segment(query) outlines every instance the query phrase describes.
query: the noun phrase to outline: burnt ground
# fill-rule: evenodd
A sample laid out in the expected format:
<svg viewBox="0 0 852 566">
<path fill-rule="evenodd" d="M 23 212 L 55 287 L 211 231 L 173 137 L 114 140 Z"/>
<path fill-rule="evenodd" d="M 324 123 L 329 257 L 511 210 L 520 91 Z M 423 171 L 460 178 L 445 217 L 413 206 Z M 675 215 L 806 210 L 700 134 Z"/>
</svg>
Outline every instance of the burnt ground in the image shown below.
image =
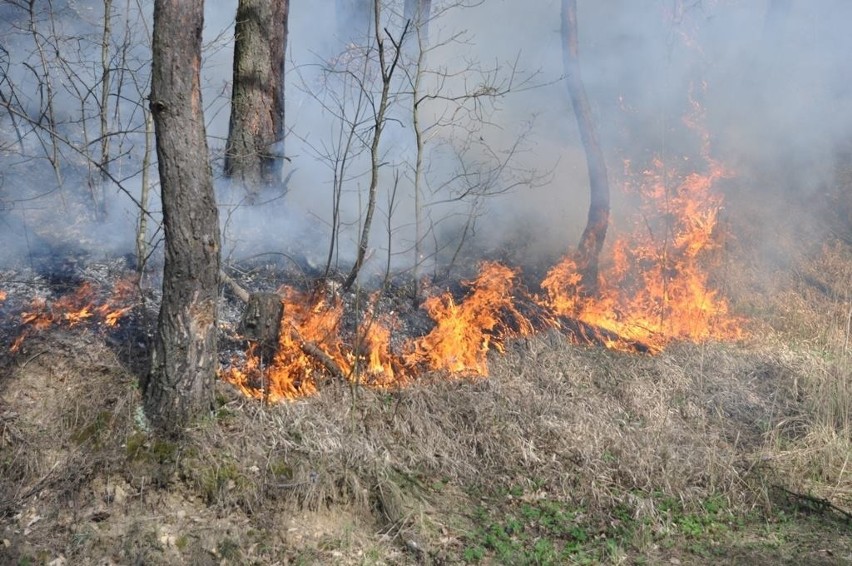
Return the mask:
<svg viewBox="0 0 852 566">
<path fill-rule="evenodd" d="M 93 323 L 32 334 L 18 353 L 3 355 L 0 377 L 0 564 L 311 564 L 504 563 L 837 564 L 852 561 L 849 407 L 846 303 L 838 298 L 852 265 L 848 248 L 828 248 L 773 298 L 738 302 L 753 318 L 751 334 L 738 344 L 680 344 L 656 356 L 611 352 L 596 346 L 575 346 L 554 332 L 510 343 L 504 355 L 492 355 L 490 378 L 456 379 L 431 374 L 404 390 L 379 391 L 330 382 L 314 397 L 271 407 L 244 398 L 223 382 L 217 386 L 218 410 L 194 426 L 179 444 L 149 434 L 136 388 L 154 319 L 156 294 L 153 290 L 116 331 Z M 57 282 L 25 270 L 5 280 L 3 340 L 14 339 L 15 295 L 59 293 Z M 77 275 L 86 280 L 117 278 L 123 267 L 86 262 Z M 275 277 L 246 269 L 241 280 L 258 291 Z M 239 306 L 225 297 L 225 339 L 238 318 Z"/>
</svg>

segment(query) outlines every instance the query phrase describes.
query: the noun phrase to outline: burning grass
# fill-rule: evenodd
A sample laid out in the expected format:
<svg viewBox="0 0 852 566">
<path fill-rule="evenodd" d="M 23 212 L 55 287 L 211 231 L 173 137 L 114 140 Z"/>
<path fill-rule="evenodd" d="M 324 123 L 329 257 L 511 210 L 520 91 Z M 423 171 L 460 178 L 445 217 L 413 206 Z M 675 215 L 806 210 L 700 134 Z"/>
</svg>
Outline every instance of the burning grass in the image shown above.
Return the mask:
<svg viewBox="0 0 852 566">
<path fill-rule="evenodd" d="M 82 282 L 73 292 L 62 294 L 54 298 L 35 297 L 23 309 L 18 316 L 20 321 L 19 331 L 9 347 L 12 353 L 18 352 L 28 338 L 52 327 L 71 328 L 87 325 L 101 325 L 106 328 L 115 328 L 139 303 L 139 289 L 136 276 L 128 276 L 116 280 L 111 287 L 87 281 Z M 0 292 L 0 303 L 9 295 L 5 292 Z"/>
<path fill-rule="evenodd" d="M 277 351 L 269 360 L 262 360 L 255 345 L 250 344 L 244 361 L 238 357 L 221 375 L 248 396 L 273 401 L 297 398 L 317 392 L 317 376 L 326 371 L 350 381 L 384 388 L 407 385 L 426 371 L 443 371 L 448 376 L 489 376 L 487 357 L 489 350 L 501 351 L 506 340 L 557 329 L 576 344 L 601 344 L 613 350 L 659 353 L 671 344 L 683 341 L 736 340 L 745 337 L 745 322 L 731 312 L 729 301 L 711 283 L 711 274 L 718 265 L 724 235 L 718 224 L 723 199 L 716 185 L 733 174 L 710 156 L 709 135 L 701 129 L 701 107 L 696 102 L 686 124 L 700 136 L 702 164 L 682 172 L 656 157 L 643 172 L 625 174 L 625 192 L 634 195 L 640 204 L 629 229 L 619 236 L 602 261 L 599 285 L 595 293 L 583 288 L 575 256 L 570 253 L 551 268 L 533 293 L 517 283 L 519 270 L 492 261 L 481 262 L 476 278 L 463 283 L 466 292 L 461 298 L 448 291 L 427 296 L 421 306 L 434 323 L 427 335 L 411 336 L 401 344 L 391 344 L 394 313 L 376 313 L 372 306 L 353 331 L 343 332 L 343 299 L 333 286 L 308 294 L 286 287 L 281 291 L 283 308 Z"/>
<path fill-rule="evenodd" d="M 802 268 L 763 324 L 765 329 L 747 345 L 673 343 L 653 357 L 570 344 L 558 328 L 516 338 L 509 332 L 531 316 L 504 317 L 472 341 L 500 340 L 502 353 L 486 354 L 490 379 L 446 380 L 444 372 L 426 372 L 403 388 L 361 387 L 370 381 L 331 381 L 320 394 L 280 405 L 259 405 L 221 383 L 218 414 L 193 430 L 181 446 L 149 436 L 140 417 L 134 379 L 101 340 L 97 326 L 54 325 L 53 331 L 29 337 L 26 355 L 18 354 L 0 386 L 0 440 L 3 444 L 1 505 L 8 521 L 4 537 L 20 555 L 65 556 L 69 559 L 155 562 L 196 561 L 213 557 L 266 562 L 285 556 L 319 562 L 348 562 L 370 554 L 388 562 L 491 559 L 511 562 L 535 555 L 614 562 L 647 555 L 667 561 L 667 548 L 683 544 L 683 538 L 737 536 L 731 522 L 784 505 L 813 502 L 788 495 L 797 493 L 850 510 L 849 369 L 842 289 L 848 259 L 843 248 L 827 246 L 809 269 Z M 304 308 L 304 320 L 290 312 L 291 336 L 309 339 L 329 353 L 341 319 L 332 293 L 309 299 L 290 297 Z M 505 305 L 516 305 L 506 272 L 471 289 L 468 296 L 497 289 Z M 393 328 L 368 300 L 361 328 Z M 450 313 L 464 304 L 439 297 L 435 304 Z M 364 355 L 356 362 L 378 374 L 380 364 Z M 317 325 L 314 316 L 320 309 L 332 314 L 330 325 Z M 157 522 L 123 518 L 148 516 L 156 508 Z M 200 533 L 198 520 L 212 526 Z M 603 540 L 619 541 L 613 550 Z"/>
<path fill-rule="evenodd" d="M 815 458 L 824 460 L 822 488 L 834 487 L 834 503 L 843 504 L 842 440 L 794 466 L 791 448 L 821 432 L 809 428 L 812 408 L 800 393 L 812 375 L 836 366 L 781 346 L 677 345 L 654 357 L 572 346 L 555 332 L 506 343 L 503 355 L 490 357 L 490 379 L 446 381 L 435 373 L 403 389 L 382 390 L 332 382 L 321 394 L 291 403 L 263 406 L 221 385 L 216 417 L 198 424 L 180 446 L 148 435 L 137 415 L 138 396 L 131 377 L 94 333 L 53 334 L 31 342 L 30 357 L 11 367 L 0 388 L 3 453 L 3 504 L 8 522 L 3 535 L 18 553 L 87 561 L 108 557 L 121 563 L 141 559 L 149 563 L 197 562 L 210 556 L 265 563 L 284 557 L 351 564 L 373 554 L 379 562 L 410 563 L 429 559 L 456 561 L 482 550 L 485 558 L 503 556 L 475 533 L 492 517 L 517 516 L 527 530 L 508 537 L 506 556 L 521 556 L 536 528 L 561 554 L 580 531 L 588 534 L 581 550 L 601 561 L 612 561 L 602 541 L 615 536 L 622 557 L 659 553 L 658 545 L 679 538 L 679 523 L 705 515 L 708 502 L 735 517 L 772 504 L 764 495 L 781 470 L 790 474 L 785 485 L 814 471 Z M 564 522 L 564 531 L 522 518 L 544 513 Z M 780 430 L 787 450 L 763 441 Z M 629 538 L 616 525 L 633 526 Z"/>
</svg>

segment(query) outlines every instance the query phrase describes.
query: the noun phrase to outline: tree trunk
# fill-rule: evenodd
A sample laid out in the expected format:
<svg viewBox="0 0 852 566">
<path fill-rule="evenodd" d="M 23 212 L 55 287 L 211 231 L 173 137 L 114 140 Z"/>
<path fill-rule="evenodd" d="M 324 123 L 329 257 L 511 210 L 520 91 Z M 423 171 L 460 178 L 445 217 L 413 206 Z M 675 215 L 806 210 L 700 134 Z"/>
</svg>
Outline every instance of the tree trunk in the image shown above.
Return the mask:
<svg viewBox="0 0 852 566">
<path fill-rule="evenodd" d="M 580 70 L 576 0 L 562 0 L 562 23 L 563 57 L 567 86 L 572 100 L 581 138 L 586 154 L 590 188 L 590 204 L 587 223 L 578 246 L 578 265 L 582 279 L 580 284 L 585 293 L 596 294 L 598 286 L 598 270 L 599 256 L 607 233 L 610 208 L 610 192 L 605 161 L 597 136 L 588 99 L 582 79 Z"/>
<path fill-rule="evenodd" d="M 365 260 L 367 254 L 372 221 L 375 211 L 378 191 L 380 158 L 380 145 L 382 133 L 387 120 L 386 116 L 390 105 L 390 89 L 393 76 L 399 62 L 401 51 L 409 27 L 407 23 L 400 35 L 399 41 L 395 42 L 393 38 L 389 38 L 394 47 L 395 51 L 391 61 L 387 60 L 387 52 L 381 30 L 381 0 L 374 0 L 374 26 L 376 46 L 382 83 L 382 91 L 377 105 L 375 109 L 373 135 L 370 148 L 370 185 L 368 191 L 368 200 L 359 242 L 355 263 L 342 286 L 343 291 L 349 290 L 356 280 Z"/>
<path fill-rule="evenodd" d="M 280 327 L 283 311 L 282 297 L 275 293 L 255 293 L 249 295 L 247 304 L 241 321 L 240 328 L 242 334 L 245 339 L 258 344 L 260 351 L 256 353 L 266 360 L 271 360 L 277 350 L 279 341 Z"/>
<path fill-rule="evenodd" d="M 239 0 L 236 17 L 232 99 L 229 129 L 225 158 L 225 174 L 243 184 L 250 202 L 255 201 L 261 189 L 280 181 L 283 158 L 284 108 L 284 72 L 289 0 Z"/>
<path fill-rule="evenodd" d="M 210 410 L 213 405 L 213 386 L 218 365 L 216 335 L 220 250 L 219 224 L 207 147 L 200 88 L 201 50 L 204 0 L 156 0 L 154 7 L 152 86 L 150 105 L 154 119 L 161 190 L 165 239 L 165 260 L 163 280 L 163 295 L 150 373 L 142 383 L 146 413 L 156 429 L 170 436 L 178 436 L 191 419 Z"/>
</svg>

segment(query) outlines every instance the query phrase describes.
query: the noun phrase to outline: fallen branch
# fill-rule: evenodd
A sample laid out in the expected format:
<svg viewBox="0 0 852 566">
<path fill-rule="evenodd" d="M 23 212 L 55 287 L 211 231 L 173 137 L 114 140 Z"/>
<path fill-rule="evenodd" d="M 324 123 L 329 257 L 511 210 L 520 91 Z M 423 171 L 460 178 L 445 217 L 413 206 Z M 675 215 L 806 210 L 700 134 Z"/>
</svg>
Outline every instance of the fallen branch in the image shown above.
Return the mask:
<svg viewBox="0 0 852 566">
<path fill-rule="evenodd" d="M 331 375 L 342 380 L 346 380 L 346 375 L 339 365 L 315 343 L 299 340 L 299 344 L 301 349 L 304 353 L 313 357 L 322 364 Z"/>
<path fill-rule="evenodd" d="M 245 303 L 249 303 L 250 293 L 242 287 L 223 270 L 220 270 L 220 279 L 223 284 L 227 285 L 238 299 Z"/>
<path fill-rule="evenodd" d="M 823 513 L 827 511 L 831 511 L 835 512 L 844 518 L 847 523 L 852 522 L 852 513 L 849 512 L 835 505 L 826 499 L 792 491 L 775 483 L 772 487 L 786 494 L 787 496 L 804 502 L 804 506 L 813 511 L 817 511 Z"/>
</svg>

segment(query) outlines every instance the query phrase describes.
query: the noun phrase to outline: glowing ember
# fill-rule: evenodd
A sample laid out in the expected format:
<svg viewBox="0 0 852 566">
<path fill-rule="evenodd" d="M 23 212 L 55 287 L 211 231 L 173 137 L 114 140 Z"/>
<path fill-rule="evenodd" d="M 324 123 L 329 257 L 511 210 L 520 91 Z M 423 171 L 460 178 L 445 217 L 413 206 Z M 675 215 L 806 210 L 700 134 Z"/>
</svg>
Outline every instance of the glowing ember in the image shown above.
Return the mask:
<svg viewBox="0 0 852 566">
<path fill-rule="evenodd" d="M 6 291 L 0 290 L 0 302 L 2 302 L 6 300 L 7 299 L 7 295 Z"/>
</svg>

